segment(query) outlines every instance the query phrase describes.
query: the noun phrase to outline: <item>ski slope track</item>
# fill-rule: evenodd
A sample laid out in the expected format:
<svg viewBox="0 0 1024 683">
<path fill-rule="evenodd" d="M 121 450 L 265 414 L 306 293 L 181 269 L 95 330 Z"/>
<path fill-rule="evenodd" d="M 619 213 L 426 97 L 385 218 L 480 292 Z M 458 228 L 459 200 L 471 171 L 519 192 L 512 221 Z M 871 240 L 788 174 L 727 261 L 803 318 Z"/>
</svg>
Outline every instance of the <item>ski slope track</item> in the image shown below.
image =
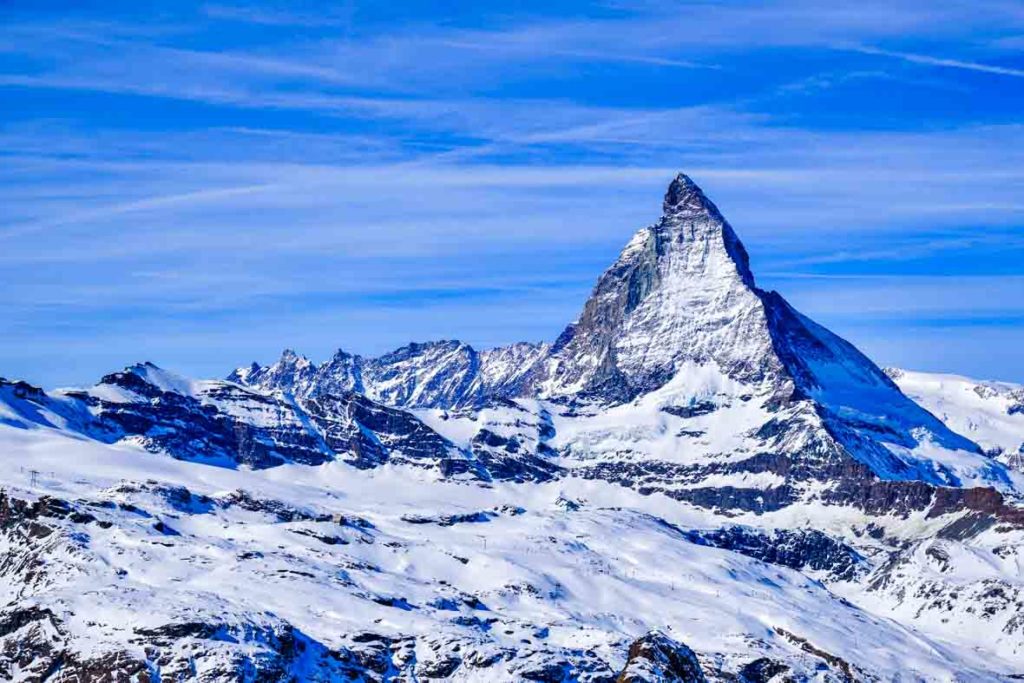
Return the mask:
<svg viewBox="0 0 1024 683">
<path fill-rule="evenodd" d="M 144 362 L 110 374 L 91 387 L 46 391 L 21 381 L 0 380 L 0 679 L 19 681 L 404 681 L 692 682 L 1009 681 L 1024 679 L 1024 390 L 1008 384 L 879 368 L 850 344 L 796 311 L 780 294 L 758 288 L 745 249 L 730 224 L 690 178 L 681 174 L 670 183 L 659 220 L 637 232 L 598 282 L 578 318 L 554 341 L 480 350 L 454 340 L 410 344 L 377 358 L 340 351 L 321 364 L 288 350 L 274 364 L 242 366 L 223 379 L 192 380 Z"/>
</svg>

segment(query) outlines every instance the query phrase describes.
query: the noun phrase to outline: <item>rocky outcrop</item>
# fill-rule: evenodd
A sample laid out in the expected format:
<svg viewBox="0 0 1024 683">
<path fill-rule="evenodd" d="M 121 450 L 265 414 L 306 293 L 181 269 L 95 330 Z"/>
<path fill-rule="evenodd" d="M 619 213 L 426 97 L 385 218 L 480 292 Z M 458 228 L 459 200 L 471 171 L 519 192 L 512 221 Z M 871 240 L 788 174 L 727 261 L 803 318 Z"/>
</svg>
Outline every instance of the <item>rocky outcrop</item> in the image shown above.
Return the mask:
<svg viewBox="0 0 1024 683">
<path fill-rule="evenodd" d="M 260 469 L 285 463 L 320 464 L 332 458 L 314 435 L 309 433 L 290 405 L 277 398 L 268 396 L 227 383 L 208 383 L 189 393 L 155 379 L 165 373 L 151 364 L 144 364 L 104 377 L 94 390 L 83 394 L 73 393 L 69 397 L 81 398 L 104 423 L 115 425 L 123 436 L 135 437 L 147 448 L 166 452 L 179 459 L 234 463 Z"/>
<path fill-rule="evenodd" d="M 729 550 L 773 564 L 784 566 L 801 571 L 821 573 L 834 581 L 853 581 L 869 571 L 869 564 L 860 554 L 848 545 L 814 529 L 789 530 L 781 529 L 766 532 L 740 526 L 733 526 L 710 530 L 691 530 L 686 535 L 692 542 Z"/>
<path fill-rule="evenodd" d="M 775 632 L 780 636 L 810 655 L 818 658 L 837 674 L 841 683 L 858 683 L 864 676 L 858 669 L 842 658 L 820 648 L 816 646 L 808 639 L 790 632 L 780 627 L 776 627 Z"/>
<path fill-rule="evenodd" d="M 487 473 L 449 441 L 431 429 L 410 413 L 378 404 L 359 394 L 349 393 L 337 395 L 324 395 L 302 400 L 299 404 L 330 450 L 357 467 L 367 469 L 389 462 L 399 462 L 420 466 L 435 467 L 447 475 L 466 474 L 480 478 L 488 478 Z"/>
<path fill-rule="evenodd" d="M 616 683 L 706 683 L 706 679 L 696 655 L 689 647 L 672 639 L 658 631 L 652 631 L 630 644 L 626 666 L 616 679 Z"/>
</svg>

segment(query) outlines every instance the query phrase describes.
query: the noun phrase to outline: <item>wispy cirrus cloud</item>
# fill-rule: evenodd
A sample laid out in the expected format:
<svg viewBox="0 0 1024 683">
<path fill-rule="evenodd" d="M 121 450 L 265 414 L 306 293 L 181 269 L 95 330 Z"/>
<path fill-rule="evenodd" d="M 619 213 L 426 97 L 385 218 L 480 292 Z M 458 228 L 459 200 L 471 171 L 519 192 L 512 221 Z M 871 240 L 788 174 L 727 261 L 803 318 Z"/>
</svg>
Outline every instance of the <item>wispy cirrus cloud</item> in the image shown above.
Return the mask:
<svg viewBox="0 0 1024 683">
<path fill-rule="evenodd" d="M 212 3 L 204 4 L 199 8 L 205 16 L 217 20 L 249 23 L 268 26 L 325 28 L 348 27 L 352 25 L 355 12 L 355 4 L 342 2 L 326 6 L 318 4 L 304 11 L 291 7 L 263 7 L 251 5 L 237 5 Z"/>
<path fill-rule="evenodd" d="M 895 51 L 863 46 L 850 48 L 864 54 L 892 58 L 916 64 L 958 69 L 997 75 L 1024 78 L 1024 68 L 1014 68 L 955 59 L 944 58 L 914 53 Z"/>
</svg>

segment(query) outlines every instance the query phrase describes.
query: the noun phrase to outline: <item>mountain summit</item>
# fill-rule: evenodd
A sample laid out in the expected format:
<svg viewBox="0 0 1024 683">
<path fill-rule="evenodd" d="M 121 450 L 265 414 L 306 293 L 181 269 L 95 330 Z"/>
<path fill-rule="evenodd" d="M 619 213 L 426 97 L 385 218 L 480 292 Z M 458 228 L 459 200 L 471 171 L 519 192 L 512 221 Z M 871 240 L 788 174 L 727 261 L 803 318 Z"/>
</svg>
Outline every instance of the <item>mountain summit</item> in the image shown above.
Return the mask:
<svg viewBox="0 0 1024 683">
<path fill-rule="evenodd" d="M 716 207 L 688 177 L 680 173 L 672 182 L 665 196 L 663 218 L 635 234 L 613 265 L 601 276 L 579 319 L 564 331 L 535 380 L 538 392 L 549 397 L 583 393 L 611 400 L 628 400 L 666 383 L 685 362 L 714 363 L 736 379 L 756 380 L 779 371 L 766 331 L 767 321 L 743 245 Z"/>
<path fill-rule="evenodd" d="M 680 172 L 670 184 L 663 202 L 663 221 L 680 223 L 705 218 L 711 223 L 720 226 L 725 249 L 736 264 L 738 270 L 746 283 L 753 286 L 753 276 L 750 271 L 748 255 L 732 228 L 722 216 L 718 209 L 705 195 L 699 186 L 686 175 Z"/>
</svg>

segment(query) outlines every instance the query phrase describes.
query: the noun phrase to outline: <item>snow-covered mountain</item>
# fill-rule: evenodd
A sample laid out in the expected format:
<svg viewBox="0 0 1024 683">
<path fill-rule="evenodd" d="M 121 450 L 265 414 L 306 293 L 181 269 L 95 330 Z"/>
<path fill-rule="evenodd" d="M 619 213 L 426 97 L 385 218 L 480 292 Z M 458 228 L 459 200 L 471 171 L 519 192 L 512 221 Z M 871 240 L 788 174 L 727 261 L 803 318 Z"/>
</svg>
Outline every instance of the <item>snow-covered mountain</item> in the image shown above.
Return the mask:
<svg viewBox="0 0 1024 683">
<path fill-rule="evenodd" d="M 563 449 L 587 443 L 585 458 L 596 454 L 593 441 L 604 437 L 606 414 L 620 421 L 627 415 L 644 433 L 633 430 L 626 448 L 616 446 L 613 464 L 602 454 L 602 464 L 623 468 L 685 462 L 704 468 L 711 457 L 736 459 L 737 455 L 781 451 L 790 462 L 798 458 L 809 479 L 834 481 L 834 467 L 863 465 L 866 477 L 954 485 L 973 481 L 1012 491 L 1011 474 L 905 396 L 880 369 L 848 343 L 795 311 L 779 294 L 757 289 L 744 246 L 716 207 L 687 176 L 680 174 L 668 187 L 660 221 L 636 233 L 615 263 L 601 276 L 580 317 L 551 345 L 519 345 L 482 352 L 456 341 L 409 345 L 378 358 L 366 359 L 340 351 L 320 368 L 289 350 L 274 365 L 237 370 L 228 378 L 263 391 L 281 391 L 303 397 L 353 390 L 392 407 L 442 410 L 485 408 L 494 400 L 542 400 L 559 407 L 516 405 L 519 410 L 532 413 L 530 423 L 568 414 L 572 419 L 562 432 L 577 434 Z M 695 415 L 718 414 L 715 430 L 685 428 Z M 516 433 L 516 440 L 536 452 L 547 440 Z M 453 438 L 473 430 L 462 424 L 457 431 L 441 429 Z M 446 425 L 456 424 L 444 413 Z"/>
<path fill-rule="evenodd" d="M 989 454 L 1009 463 L 1015 468 L 1024 470 L 1024 385 L 1002 382 L 976 380 L 957 375 L 915 372 L 887 367 L 886 372 L 898 385 L 903 392 L 938 417 L 951 429 L 967 436 L 977 443 Z"/>
<path fill-rule="evenodd" d="M 415 343 L 373 359 L 340 351 L 321 365 L 288 350 L 272 365 L 241 367 L 223 380 L 190 380 L 145 362 L 105 376 L 94 387 L 50 391 L 0 379 L 0 450 L 9 463 L 0 476 L 0 570 L 5 591 L 0 615 L 0 677 L 23 680 L 114 680 L 619 681 L 1005 681 L 1024 670 L 1024 508 L 1018 508 L 1024 477 L 1013 461 L 990 454 L 1015 429 L 1017 387 L 972 384 L 969 404 L 958 387 L 914 373 L 884 372 L 848 343 L 797 312 L 778 294 L 757 288 L 745 248 L 716 206 L 682 174 L 669 185 L 659 221 L 637 232 L 596 285 L 580 316 L 554 342 L 478 350 L 458 341 Z"/>
<path fill-rule="evenodd" d="M 493 397 L 521 394 L 524 378 L 534 365 L 548 351 L 549 345 L 524 343 L 480 351 L 462 342 L 450 340 L 410 344 L 377 358 L 367 358 L 340 350 L 330 359 L 318 367 L 292 350 L 285 350 L 278 361 L 268 366 L 253 365 L 236 369 L 226 379 L 264 391 L 284 391 L 301 398 L 355 391 L 386 405 L 408 408 L 448 408 L 478 405 Z"/>
</svg>

